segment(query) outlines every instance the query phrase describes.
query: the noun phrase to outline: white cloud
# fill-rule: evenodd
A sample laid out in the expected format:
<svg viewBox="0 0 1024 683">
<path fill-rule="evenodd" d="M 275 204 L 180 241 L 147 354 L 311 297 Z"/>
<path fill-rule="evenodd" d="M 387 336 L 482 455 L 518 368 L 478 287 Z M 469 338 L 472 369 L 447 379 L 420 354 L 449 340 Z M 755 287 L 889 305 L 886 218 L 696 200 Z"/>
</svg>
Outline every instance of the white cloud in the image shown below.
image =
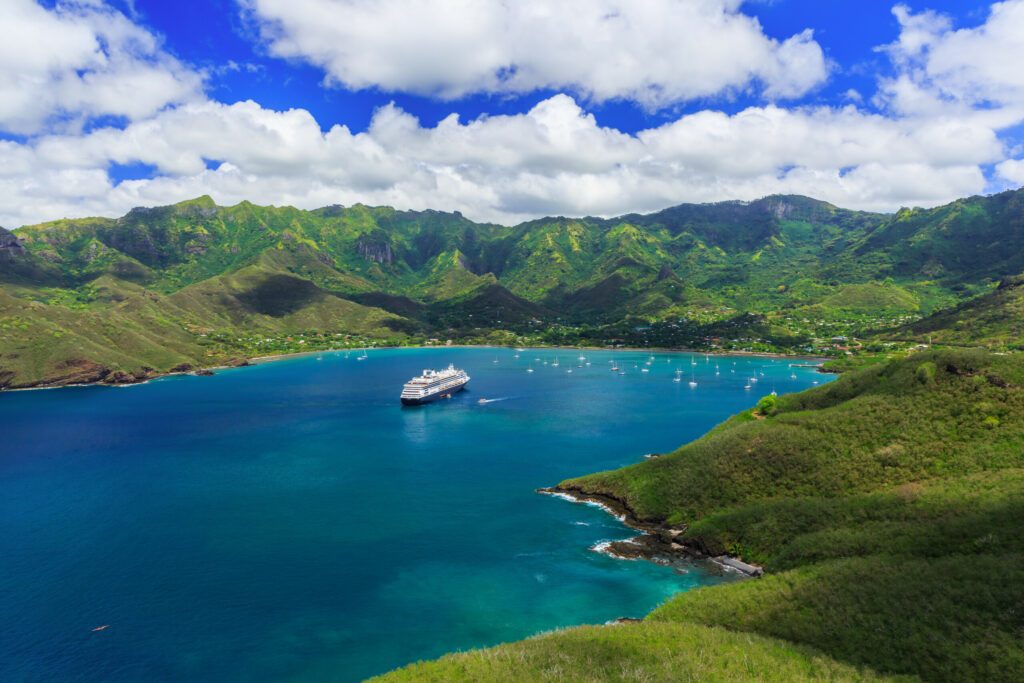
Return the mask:
<svg viewBox="0 0 1024 683">
<path fill-rule="evenodd" d="M 509 223 L 546 214 L 605 215 L 652 210 L 679 202 L 754 198 L 776 192 L 807 194 L 853 208 L 889 210 L 905 205 L 932 205 L 983 190 L 986 181 L 979 167 L 1003 159 L 1003 147 L 992 129 L 971 120 L 896 120 L 852 107 L 787 109 L 773 105 L 749 108 L 733 115 L 705 110 L 632 136 L 600 125 L 570 97 L 557 94 L 524 114 L 486 117 L 463 123 L 453 115 L 430 128 L 393 104 L 379 109 L 366 132 L 355 134 L 342 125 L 325 132 L 306 110 L 272 111 L 250 101 L 230 105 L 208 102 L 178 107 L 120 129 L 103 129 L 84 136 L 44 136 L 28 145 L 0 144 L 0 223 L 15 225 L 66 215 L 119 215 L 135 205 L 168 203 L 208 192 L 223 204 L 246 200 L 311 208 L 327 204 L 364 202 L 416 209 L 459 209 L 472 218 Z M 149 163 L 158 169 L 158 178 L 111 184 L 104 171 L 112 163 Z M 207 160 L 221 162 L 216 171 L 207 169 Z"/>
<path fill-rule="evenodd" d="M 471 93 L 521 93 L 541 89 L 570 90 L 593 100 L 627 98 L 652 107 L 749 88 L 758 83 L 768 98 L 789 98 L 802 95 L 825 79 L 828 69 L 823 53 L 809 29 L 780 41 L 767 36 L 757 20 L 740 12 L 741 0 L 563 0 L 557 3 L 538 0 L 426 0 L 241 0 L 258 22 L 272 55 L 302 59 L 325 69 L 327 80 L 353 89 L 376 88 L 452 98 Z"/>
<path fill-rule="evenodd" d="M 1008 159 L 998 164 L 996 168 L 999 177 L 1012 184 L 1018 186 L 1024 186 L 1024 159 Z"/>
<path fill-rule="evenodd" d="M 22 134 L 34 134 L 44 129 L 56 119 L 66 119 L 63 124 L 73 126 L 90 117 L 110 115 L 137 119 L 150 116 L 167 105 L 193 100 L 201 96 L 202 78 L 163 51 L 156 37 L 120 13 L 94 0 L 62 1 L 52 9 L 45 9 L 33 0 L 4 0 L 0 9 L 0 130 Z"/>
<path fill-rule="evenodd" d="M 954 29 L 950 18 L 932 11 L 913 13 L 906 5 L 898 5 L 892 10 L 901 26 L 899 40 L 884 48 L 901 70 L 897 77 L 882 84 L 882 98 L 900 112 L 914 114 L 963 111 L 980 106 L 988 107 L 1008 121 L 1019 120 L 1024 114 L 1024 0 L 1006 0 L 992 5 L 986 21 L 977 27 Z"/>
<path fill-rule="evenodd" d="M 460 210 L 473 219 L 510 223 L 543 215 L 611 215 L 659 209 L 680 202 L 754 198 L 773 193 L 807 194 L 850 208 L 892 210 L 904 205 L 931 206 L 988 188 L 983 168 L 994 165 L 999 182 L 1024 184 L 1024 161 L 999 136 L 1024 119 L 1024 100 L 1016 99 L 1015 75 L 991 66 L 988 39 L 1013 56 L 1015 32 L 1006 19 L 1024 0 L 997 5 L 983 26 L 957 31 L 943 15 L 896 9 L 902 28 L 898 41 L 886 48 L 899 74 L 881 84 L 884 107 L 873 111 L 850 94 L 848 106 L 753 106 L 732 114 L 705 109 L 631 135 L 603 125 L 574 98 L 564 94 L 549 97 L 526 113 L 462 120 L 455 113 L 430 128 L 394 104 L 379 108 L 366 131 L 357 133 L 340 124 L 325 131 L 307 110 L 274 111 L 255 102 L 219 103 L 198 95 L 198 77 L 165 54 L 152 34 L 94 1 L 61 5 L 53 12 L 16 0 L 26 19 L 25 31 L 7 31 L 24 37 L 47 21 L 47 42 L 61 45 L 23 54 L 0 40 L 0 64 L 20 60 L 16 75 L 0 72 L 0 90 L 22 74 L 45 75 L 37 93 L 43 104 L 0 102 L 0 122 L 23 121 L 26 126 L 59 112 L 78 117 L 121 112 L 133 118 L 128 125 L 82 133 L 73 126 L 38 132 L 26 142 L 0 141 L 0 224 L 14 226 L 63 217 L 122 214 L 133 206 L 169 203 L 207 193 L 224 205 L 244 200 L 309 208 L 336 203 L 388 204 L 399 208 Z M 720 10 L 724 32 L 755 24 L 738 14 L 739 0 L 686 3 Z M 107 170 L 114 164 L 149 164 L 157 177 L 113 184 Z M 159 83 L 149 95 L 147 67 L 187 84 L 177 102 Z M 448 56 L 463 84 L 490 78 L 477 62 L 458 65 L 457 51 Z M 461 16 L 470 39 L 492 5 L 472 3 Z M 615 18 L 641 26 L 645 3 Z M 115 110 L 116 94 L 139 89 L 120 106 L 138 106 L 138 111 Z M 964 48 L 961 66 L 952 65 L 948 45 Z M 290 0 L 290 5 L 311 10 L 325 0 Z M 108 87 L 75 88 L 91 74 Z M 440 52 L 453 40 L 448 26 L 438 36 Z M 772 43 L 768 62 L 789 48 Z M 368 67 L 401 71 L 397 61 Z M 365 3 L 356 8 L 370 14 L 384 10 Z M 99 28 L 99 15 L 112 17 L 114 22 Z M 782 87 L 770 78 L 762 78 L 767 89 Z M 422 74 L 438 67 L 425 59 Z M 967 71 L 978 77 L 964 86 Z"/>
</svg>

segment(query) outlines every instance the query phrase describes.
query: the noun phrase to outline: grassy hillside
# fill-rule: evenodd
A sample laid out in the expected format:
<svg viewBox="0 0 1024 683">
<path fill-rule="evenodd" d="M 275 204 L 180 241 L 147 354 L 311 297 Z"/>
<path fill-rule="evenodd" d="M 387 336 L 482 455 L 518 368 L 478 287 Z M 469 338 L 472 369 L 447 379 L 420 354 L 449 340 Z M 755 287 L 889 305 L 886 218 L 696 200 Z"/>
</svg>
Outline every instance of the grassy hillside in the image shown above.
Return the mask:
<svg viewBox="0 0 1024 683">
<path fill-rule="evenodd" d="M 491 649 L 447 656 L 439 661 L 421 663 L 372 679 L 381 682 L 433 682 L 437 683 L 483 681 L 516 683 L 523 681 L 575 682 L 626 681 L 866 681 L 891 680 L 873 672 L 837 662 L 809 648 L 793 646 L 780 640 L 739 633 L 720 628 L 664 621 L 659 623 L 623 624 L 612 627 L 582 627 L 544 635 Z"/>
<path fill-rule="evenodd" d="M 1024 481 L 1024 355 L 1000 356 L 974 350 L 925 352 L 845 374 L 834 382 L 799 394 L 765 399 L 760 407 L 738 415 L 670 455 L 619 470 L 562 482 L 562 490 L 614 497 L 660 533 L 700 553 L 736 555 L 765 567 L 765 578 L 686 592 L 659 607 L 641 624 L 569 631 L 481 652 L 453 656 L 394 674 L 393 681 L 419 675 L 468 680 L 475 676 L 573 679 L 565 671 L 577 671 L 588 680 L 628 680 L 635 662 L 654 661 L 635 670 L 650 680 L 673 680 L 674 671 L 659 664 L 672 661 L 682 679 L 769 680 L 776 672 L 759 647 L 767 643 L 797 661 L 810 652 L 856 669 L 794 673 L 793 678 L 844 678 L 873 672 L 938 681 L 1016 681 L 1024 677 Z M 744 675 L 728 668 L 732 644 L 696 630 L 664 644 L 660 629 L 681 626 L 770 638 L 751 649 L 756 668 Z M 696 672 L 685 663 L 713 657 L 707 668 Z"/>
<path fill-rule="evenodd" d="M 756 201 L 677 206 L 656 213 L 615 218 L 547 218 L 512 227 L 474 223 L 457 213 L 399 211 L 386 207 L 332 206 L 312 211 L 244 203 L 224 208 L 206 196 L 171 206 L 134 209 L 123 217 L 64 220 L 0 232 L 0 288 L 7 300 L 0 330 L 19 329 L 17 334 L 0 334 L 0 372 L 16 373 L 19 383 L 54 381 L 51 364 L 96 362 L 112 372 L 164 371 L 176 362 L 260 352 L 253 344 L 257 332 L 276 351 L 299 351 L 298 332 L 390 343 L 440 337 L 471 341 L 520 339 L 537 342 L 653 345 L 817 352 L 828 350 L 830 337 L 895 327 L 993 290 L 999 277 L 1024 270 L 1018 247 L 1024 245 L 1024 191 L 967 199 L 929 211 L 904 211 L 894 216 L 844 210 L 806 197 L 776 196 Z M 11 363 L 25 346 L 50 341 L 42 327 L 25 330 L 16 312 L 31 303 L 32 318 L 63 325 L 64 339 L 78 338 L 54 348 L 51 361 Z M 99 334 L 96 319 L 114 310 L 95 295 L 97 287 L 119 292 L 115 318 L 148 338 L 169 338 L 173 353 L 157 353 L 142 339 Z M 956 342 L 973 334 L 969 315 L 957 313 L 964 334 L 947 336 Z M 1016 329 L 1001 320 L 986 327 L 1001 339 Z M 209 339 L 226 348 L 210 356 Z"/>
<path fill-rule="evenodd" d="M 887 338 L 949 344 L 976 345 L 1018 350 L 1024 347 L 1024 275 L 1004 278 L 995 290 L 964 302 L 952 308 L 939 311 L 923 319 L 901 327 L 886 335 Z"/>
</svg>

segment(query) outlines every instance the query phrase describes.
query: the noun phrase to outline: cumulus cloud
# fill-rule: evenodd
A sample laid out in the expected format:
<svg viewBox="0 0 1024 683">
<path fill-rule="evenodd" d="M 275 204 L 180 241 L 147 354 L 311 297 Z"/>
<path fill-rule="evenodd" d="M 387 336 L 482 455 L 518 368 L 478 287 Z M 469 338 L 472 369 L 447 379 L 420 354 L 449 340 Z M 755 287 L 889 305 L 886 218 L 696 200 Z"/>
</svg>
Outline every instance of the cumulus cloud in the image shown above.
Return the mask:
<svg viewBox="0 0 1024 683">
<path fill-rule="evenodd" d="M 53 9 L 46 9 L 32 0 L 4 0 L 0 9 L 0 130 L 20 134 L 34 134 L 59 121 L 67 125 L 79 124 L 90 117 L 117 116 L 135 119 L 150 116 L 167 105 L 193 100 L 201 96 L 202 77 L 162 50 L 158 38 L 120 13 L 94 0 L 58 1 Z"/>
<path fill-rule="evenodd" d="M 324 131 L 306 110 L 272 111 L 250 101 L 228 105 L 206 102 L 178 107 L 120 129 L 108 128 L 85 135 L 47 135 L 27 145 L 0 144 L 0 222 L 16 225 L 49 217 L 90 213 L 115 216 L 136 205 L 166 203 L 208 192 L 225 204 L 245 199 L 310 208 L 332 203 L 370 202 L 416 209 L 433 208 L 458 209 L 476 219 L 509 223 L 546 214 L 611 215 L 656 209 L 679 202 L 753 198 L 776 192 L 808 194 L 854 208 L 890 210 L 904 204 L 929 205 L 983 190 L 985 179 L 979 166 L 1002 160 L 1003 148 L 995 132 L 978 121 L 896 120 L 852 107 L 787 109 L 772 105 L 752 107 L 732 115 L 705 110 L 632 135 L 602 126 L 570 96 L 556 95 L 520 115 L 490 116 L 462 123 L 454 114 L 430 128 L 393 104 L 378 109 L 367 131 L 355 134 L 343 125 Z M 104 171 L 110 163 L 153 165 L 157 178 L 111 184 Z"/>
<path fill-rule="evenodd" d="M 0 102 L 0 121 L 32 121 L 64 111 L 81 116 L 119 112 L 131 119 L 127 124 L 82 132 L 74 127 L 50 127 L 22 141 L 0 140 L 0 224 L 14 226 L 63 217 L 89 215 L 117 216 L 138 205 L 165 204 L 208 193 L 224 205 L 244 200 L 309 208 L 336 203 L 386 204 L 405 209 L 457 209 L 474 219 L 510 223 L 545 215 L 611 215 L 659 209 L 679 202 L 751 199 L 773 193 L 807 194 L 845 207 L 889 211 L 905 205 L 930 206 L 987 190 L 992 182 L 1024 184 L 1024 161 L 1000 136 L 1024 119 L 1015 91 L 1018 74 L 993 67 L 990 40 L 1011 59 L 1017 35 L 1007 20 L 1024 0 L 996 4 L 984 25 L 959 30 L 942 14 L 896 9 L 902 27 L 898 40 L 885 48 L 898 74 L 881 84 L 882 107 L 873 108 L 850 95 L 845 106 L 784 106 L 772 102 L 729 113 L 706 108 L 631 134 L 603 125 L 586 109 L 587 95 L 554 94 L 523 113 L 462 120 L 456 113 L 429 127 L 394 103 L 378 108 L 365 132 L 338 125 L 326 129 L 306 109 L 271 110 L 255 102 L 219 103 L 200 96 L 198 80 L 175 96 L 141 97 L 138 111 L 117 110 L 98 95 L 88 102 L 53 96 L 31 115 Z M 44 74 L 48 84 L 94 75 L 118 84 L 129 63 L 171 74 L 182 84 L 199 77 L 161 51 L 156 37 L 95 1 L 24 10 L 31 21 L 54 21 L 63 47 L 20 57 L 25 74 Z M 719 7 L 724 32 L 757 25 L 738 13 L 739 0 L 695 0 L 686 4 L 706 12 Z M 114 183 L 109 169 L 115 164 L 152 166 L 155 177 Z M 471 36 L 493 6 L 484 2 L 467 4 L 457 16 Z M 463 64 L 466 83 L 492 83 L 489 69 L 501 59 Z M 336 3 L 371 15 L 391 5 Z M 121 28 L 100 27 L 89 17 L 107 12 Z M 634 5 L 612 18 L 641 25 Z M 323 0 L 289 0 L 289 5 L 314 11 Z M 771 44 L 761 74 L 785 47 Z M 497 74 L 499 85 L 530 71 L 514 70 Z M 953 65 L 950 44 L 965 49 L 960 66 Z M 441 52 L 454 38 L 442 25 L 438 48 Z M 372 63 L 371 68 L 404 74 L 394 63 Z M 13 59 L 7 45 L 0 43 L 0 59 Z M 433 73 L 436 64 L 423 63 L 421 75 Z M 781 88 L 763 77 L 764 88 Z"/>
<path fill-rule="evenodd" d="M 913 12 L 906 5 L 898 5 L 892 10 L 901 27 L 899 39 L 885 49 L 899 68 L 898 76 L 882 84 L 881 98 L 902 113 L 919 114 L 923 113 L 960 112 L 982 106 L 990 108 L 990 114 L 1010 123 L 1024 116 L 1024 14 L 1024 0 L 1008 0 L 993 4 L 985 23 L 975 27 L 954 29 L 950 18 L 934 11 Z"/>
<path fill-rule="evenodd" d="M 565 0 L 553 3 L 540 0 L 423 0 L 241 0 L 258 23 L 272 55 L 305 60 L 324 69 L 328 81 L 353 89 L 375 88 L 451 98 L 473 93 L 521 93 L 541 89 L 567 89 L 593 100 L 624 98 L 654 107 L 759 85 L 768 98 L 790 98 L 802 95 L 825 79 L 828 67 L 822 51 L 809 29 L 780 41 L 767 36 L 757 20 L 740 12 L 741 0 Z"/>
</svg>

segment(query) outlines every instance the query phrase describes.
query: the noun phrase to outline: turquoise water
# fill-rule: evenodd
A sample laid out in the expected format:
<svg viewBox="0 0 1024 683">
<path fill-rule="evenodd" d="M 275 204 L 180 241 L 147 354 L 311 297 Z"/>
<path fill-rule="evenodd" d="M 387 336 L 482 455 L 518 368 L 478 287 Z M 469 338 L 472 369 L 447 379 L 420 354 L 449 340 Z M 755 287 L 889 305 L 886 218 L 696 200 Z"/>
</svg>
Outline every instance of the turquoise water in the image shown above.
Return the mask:
<svg viewBox="0 0 1024 683">
<path fill-rule="evenodd" d="M 645 562 L 619 561 L 589 550 L 599 541 L 633 535 L 602 510 L 536 494 L 533 490 L 570 476 L 627 465 L 692 439 L 775 388 L 782 394 L 828 378 L 779 360 L 659 354 L 645 374 L 645 353 L 586 352 L 592 366 L 577 367 L 576 352 L 527 350 L 516 360 L 511 349 L 372 350 L 366 362 L 335 352 L 226 371 L 209 378 L 174 377 L 131 388 L 94 387 L 0 394 L 0 680 L 355 680 L 419 659 L 522 637 L 555 627 L 641 616 L 676 591 L 730 579 L 696 565 L 684 574 Z M 403 409 L 396 400 L 402 383 L 421 369 L 450 363 L 472 374 L 470 389 L 450 401 Z M 671 382 L 675 367 L 684 369 L 684 382 Z M 760 380 L 752 391 L 742 388 L 750 375 Z M 608 372 L 613 357 L 627 374 Z M 560 358 L 559 368 L 532 360 Z"/>
</svg>

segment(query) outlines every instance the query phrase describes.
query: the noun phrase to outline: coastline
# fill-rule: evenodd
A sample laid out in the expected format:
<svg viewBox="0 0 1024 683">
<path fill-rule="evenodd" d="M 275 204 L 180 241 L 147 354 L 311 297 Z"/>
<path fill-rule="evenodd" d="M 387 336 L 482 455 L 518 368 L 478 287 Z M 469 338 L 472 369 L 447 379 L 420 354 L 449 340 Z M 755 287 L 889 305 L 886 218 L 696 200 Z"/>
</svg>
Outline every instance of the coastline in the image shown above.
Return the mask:
<svg viewBox="0 0 1024 683">
<path fill-rule="evenodd" d="M 228 359 L 215 366 L 195 366 L 185 363 L 165 371 L 157 371 L 151 368 L 145 368 L 132 374 L 119 370 L 113 370 L 88 361 L 82 361 L 93 369 L 93 374 L 85 377 L 71 376 L 39 381 L 11 387 L 0 385 L 0 393 L 7 392 L 94 386 L 122 387 L 142 385 L 161 378 L 180 375 L 202 376 L 211 375 L 216 371 L 320 354 L 360 350 L 356 348 L 308 350 L 262 356 L 241 356 Z M 817 372 L 827 373 L 832 372 L 823 368 L 823 364 L 830 359 L 824 357 L 779 353 L 688 349 L 684 348 L 641 347 L 551 346 L 515 346 L 483 344 L 453 344 L 449 345 L 410 345 L 375 347 L 368 347 L 376 350 L 395 349 L 506 349 L 519 348 L 538 351 L 607 351 L 692 354 L 701 354 L 709 356 L 742 356 L 756 358 L 772 358 L 817 362 Z"/>
<path fill-rule="evenodd" d="M 764 572 L 761 567 L 745 562 L 740 558 L 728 555 L 713 555 L 697 544 L 680 538 L 686 529 L 642 519 L 634 512 L 626 501 L 614 496 L 589 492 L 577 487 L 557 485 L 538 489 L 537 493 L 558 497 L 575 503 L 594 505 L 601 508 L 618 519 L 629 528 L 640 531 L 642 535 L 629 539 L 601 543 L 599 551 L 619 559 L 628 560 L 642 559 L 664 565 L 676 565 L 698 561 L 707 562 L 724 570 L 734 572 L 749 578 L 759 578 Z"/>
</svg>

